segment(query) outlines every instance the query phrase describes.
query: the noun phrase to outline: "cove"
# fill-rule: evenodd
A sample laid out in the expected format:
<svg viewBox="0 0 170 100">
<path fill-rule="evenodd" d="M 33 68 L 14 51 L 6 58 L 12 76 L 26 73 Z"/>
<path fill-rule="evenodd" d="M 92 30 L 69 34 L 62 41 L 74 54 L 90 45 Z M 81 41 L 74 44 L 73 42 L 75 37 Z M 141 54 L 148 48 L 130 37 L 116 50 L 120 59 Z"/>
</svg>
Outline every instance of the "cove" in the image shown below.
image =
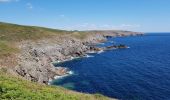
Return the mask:
<svg viewBox="0 0 170 100">
<path fill-rule="evenodd" d="M 53 81 L 52 85 L 62 86 L 63 87 L 80 92 L 89 93 L 99 93 L 107 96 L 124 100 L 166 100 L 170 98 L 170 34 L 166 33 L 158 33 L 156 34 L 147 34 L 143 36 L 137 36 L 109 38 L 107 42 L 103 44 L 99 44 L 98 46 L 108 46 L 114 43 L 117 44 L 125 44 L 131 48 L 127 49 L 119 49 L 111 50 L 97 54 L 88 54 L 91 56 L 87 58 L 81 58 L 57 64 L 56 66 L 68 67 L 75 74 Z"/>
</svg>

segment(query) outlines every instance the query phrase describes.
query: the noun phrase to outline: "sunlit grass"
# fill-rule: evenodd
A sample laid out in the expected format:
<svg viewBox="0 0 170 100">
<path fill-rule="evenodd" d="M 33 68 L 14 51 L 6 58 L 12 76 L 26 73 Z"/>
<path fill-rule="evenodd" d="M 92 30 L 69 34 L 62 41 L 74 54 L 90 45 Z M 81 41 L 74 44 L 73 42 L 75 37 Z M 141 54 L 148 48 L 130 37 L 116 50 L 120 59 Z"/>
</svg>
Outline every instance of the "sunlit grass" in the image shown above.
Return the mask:
<svg viewBox="0 0 170 100">
<path fill-rule="evenodd" d="M 103 96 L 99 94 L 92 95 L 88 94 L 84 94 L 70 91 L 60 87 L 52 86 L 41 85 L 36 83 L 31 82 L 24 80 L 23 80 L 20 78 L 14 77 L 5 73 L 6 70 L 5 69 L 1 69 L 0 74 L 0 100 L 108 100 L 108 98 Z"/>
</svg>

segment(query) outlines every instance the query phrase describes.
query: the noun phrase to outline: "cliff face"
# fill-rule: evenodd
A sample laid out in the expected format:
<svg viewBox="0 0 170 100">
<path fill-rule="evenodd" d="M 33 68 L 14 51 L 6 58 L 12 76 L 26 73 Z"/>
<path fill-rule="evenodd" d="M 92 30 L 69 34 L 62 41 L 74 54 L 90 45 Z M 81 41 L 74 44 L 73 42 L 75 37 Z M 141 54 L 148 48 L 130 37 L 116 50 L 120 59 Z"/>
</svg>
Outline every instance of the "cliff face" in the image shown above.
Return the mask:
<svg viewBox="0 0 170 100">
<path fill-rule="evenodd" d="M 115 33 L 110 34 L 106 33 L 91 33 L 91 34 L 86 37 L 86 38 L 82 40 L 72 37 L 71 37 L 68 35 L 55 37 L 48 39 L 39 40 L 35 42 L 31 41 L 24 41 L 18 45 L 21 45 L 19 46 L 22 51 L 18 56 L 18 64 L 15 68 L 15 70 L 18 74 L 27 79 L 36 82 L 43 83 L 47 84 L 50 79 L 51 81 L 54 77 L 54 76 L 58 75 L 57 70 L 52 63 L 53 62 L 60 61 L 64 61 L 72 58 L 73 57 L 77 57 L 84 56 L 86 53 L 87 52 L 91 50 L 91 47 L 87 45 L 93 43 L 98 43 L 106 40 L 106 36 L 117 36 L 117 34 Z"/>
<path fill-rule="evenodd" d="M 27 79 L 33 81 L 47 84 L 49 80 L 53 79 L 57 74 L 57 69 L 53 66 L 52 62 L 61 61 L 67 60 L 72 58 L 73 57 L 77 57 L 84 56 L 86 52 L 90 50 L 90 47 L 86 45 L 88 41 L 96 43 L 98 40 L 102 40 L 105 38 L 103 37 L 97 36 L 87 40 L 82 41 L 78 39 L 74 38 L 70 38 L 69 36 L 63 36 L 61 37 L 56 37 L 52 39 L 45 39 L 34 42 L 32 41 L 24 41 L 18 45 L 20 45 L 21 52 L 22 53 L 18 54 L 18 61 L 17 59 L 18 64 L 15 68 L 15 70 L 18 74 Z"/>
<path fill-rule="evenodd" d="M 51 63 L 58 61 L 63 61 L 68 60 L 73 58 L 71 57 L 81 57 L 86 55 L 86 53 L 92 50 L 97 50 L 94 48 L 89 46 L 89 44 L 92 44 L 101 42 L 106 41 L 106 37 L 124 36 L 135 35 L 141 34 L 142 33 L 123 31 L 86 31 L 82 32 L 76 31 L 77 32 L 70 31 L 66 31 L 50 29 L 38 27 L 23 26 L 11 24 L 1 23 L 0 24 L 0 47 L 2 47 L 2 51 L 0 48 L 0 67 L 5 66 L 9 68 L 9 72 L 13 74 L 21 76 L 26 79 L 32 81 L 46 84 L 57 75 L 66 74 L 61 68 L 55 68 L 53 64 Z M 15 47 L 6 45 L 10 44 L 14 45 L 15 43 Z M 13 52 L 16 51 L 19 50 L 19 52 Z M 2 39 L 3 41 L 2 43 L 1 41 Z"/>
</svg>

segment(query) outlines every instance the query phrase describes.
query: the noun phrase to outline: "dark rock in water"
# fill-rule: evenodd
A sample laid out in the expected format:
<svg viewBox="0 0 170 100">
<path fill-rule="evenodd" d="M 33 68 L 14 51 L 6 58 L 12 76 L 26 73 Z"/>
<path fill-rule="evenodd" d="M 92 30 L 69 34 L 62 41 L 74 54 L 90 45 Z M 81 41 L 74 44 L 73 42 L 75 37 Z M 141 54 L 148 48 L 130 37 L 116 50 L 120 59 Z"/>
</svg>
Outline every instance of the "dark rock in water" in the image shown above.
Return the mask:
<svg viewBox="0 0 170 100">
<path fill-rule="evenodd" d="M 109 46 L 105 48 L 106 50 L 111 49 L 116 49 L 118 47 L 114 45 L 113 46 Z"/>
<path fill-rule="evenodd" d="M 127 48 L 129 47 L 123 44 L 121 44 L 116 47 L 118 48 Z"/>
<path fill-rule="evenodd" d="M 108 46 L 102 49 L 105 50 L 118 49 L 128 48 L 129 47 L 123 44 L 119 44 L 121 45 L 116 45 Z"/>
<path fill-rule="evenodd" d="M 98 47 L 92 46 L 90 47 L 90 51 L 100 51 L 104 49 Z"/>
<path fill-rule="evenodd" d="M 93 50 L 98 51 L 100 51 L 104 49 L 97 47 Z"/>
<path fill-rule="evenodd" d="M 107 38 L 112 38 L 114 36 L 104 36 Z"/>
</svg>

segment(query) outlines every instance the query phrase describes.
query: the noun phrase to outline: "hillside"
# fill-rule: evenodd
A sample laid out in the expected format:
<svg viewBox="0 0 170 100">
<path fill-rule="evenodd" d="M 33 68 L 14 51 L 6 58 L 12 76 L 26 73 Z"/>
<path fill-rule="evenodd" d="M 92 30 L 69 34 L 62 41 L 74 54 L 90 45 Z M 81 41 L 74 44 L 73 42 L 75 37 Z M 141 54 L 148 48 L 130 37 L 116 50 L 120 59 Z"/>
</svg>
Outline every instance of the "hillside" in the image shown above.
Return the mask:
<svg viewBox="0 0 170 100">
<path fill-rule="evenodd" d="M 15 43 L 27 40 L 39 40 L 45 38 L 51 38 L 56 36 L 67 35 L 80 39 L 86 38 L 88 34 L 92 35 L 98 33 L 103 34 L 109 33 L 109 34 L 114 32 L 114 36 L 115 34 L 118 35 L 130 34 L 133 32 L 121 31 L 69 31 L 53 29 L 41 27 L 33 26 L 26 26 L 14 24 L 8 23 L 0 22 L 0 57 L 4 55 L 9 55 L 18 51 L 16 47 L 15 48 Z M 132 33 L 135 34 L 137 33 Z"/>
<path fill-rule="evenodd" d="M 34 40 L 38 39 L 51 37 L 55 35 L 66 33 L 68 32 L 66 31 L 54 29 L 45 28 L 41 27 L 31 26 L 26 26 L 14 24 L 4 23 L 0 22 L 0 40 L 9 41 L 16 41 L 14 42 L 25 40 L 31 39 Z"/>
<path fill-rule="evenodd" d="M 98 94 L 92 95 L 88 94 L 84 94 L 70 91 L 60 87 L 49 86 L 37 84 L 37 83 L 30 82 L 22 79 L 21 78 L 12 76 L 4 72 L 5 71 L 3 68 L 3 73 L 1 69 L 0 72 L 0 100 L 109 100 L 109 98 L 103 96 Z"/>
<path fill-rule="evenodd" d="M 53 80 L 55 76 L 67 75 L 67 70 L 63 71 L 62 66 L 55 67 L 52 63 L 59 62 L 69 60 L 75 57 L 84 57 L 88 52 L 101 50 L 100 48 L 96 48 L 90 45 L 105 41 L 107 40 L 107 37 L 123 36 L 136 35 L 141 34 L 141 33 L 125 31 L 116 31 L 112 30 L 106 31 L 69 31 L 53 29 L 46 28 L 34 26 L 26 26 L 0 22 L 0 68 L 5 68 L 8 74 L 4 73 L 4 72 L 0 74 L 0 92 L 1 96 L 0 99 L 10 99 L 17 98 L 22 99 L 26 97 L 31 100 L 36 99 L 52 100 L 55 98 L 59 98 L 63 100 L 72 99 L 80 100 L 80 98 L 84 100 L 89 99 L 95 100 L 96 99 L 102 99 L 106 97 L 98 95 L 92 95 L 82 94 L 66 90 L 62 88 L 58 87 L 52 87 L 44 85 L 39 84 L 48 84 L 49 80 Z M 30 81 L 21 80 L 23 79 L 29 80 Z M 35 81 L 37 83 L 31 83 Z M 19 76 L 20 78 L 15 78 Z"/>
<path fill-rule="evenodd" d="M 0 64 L 1 68 L 3 66 L 9 67 L 18 65 L 17 64 L 16 58 L 16 54 L 20 53 L 21 50 L 19 49 L 18 44 L 19 43 L 23 41 L 31 40 L 37 42 L 35 41 L 41 40 L 45 38 L 45 39 L 49 39 L 51 38 L 60 36 L 68 34 L 66 35 L 68 35 L 73 32 L 71 32 L 62 30 L 52 29 L 42 27 L 32 26 L 27 26 L 19 25 L 15 24 L 7 23 L 0 22 Z M 76 37 L 80 35 L 75 34 L 75 38 Z"/>
</svg>

